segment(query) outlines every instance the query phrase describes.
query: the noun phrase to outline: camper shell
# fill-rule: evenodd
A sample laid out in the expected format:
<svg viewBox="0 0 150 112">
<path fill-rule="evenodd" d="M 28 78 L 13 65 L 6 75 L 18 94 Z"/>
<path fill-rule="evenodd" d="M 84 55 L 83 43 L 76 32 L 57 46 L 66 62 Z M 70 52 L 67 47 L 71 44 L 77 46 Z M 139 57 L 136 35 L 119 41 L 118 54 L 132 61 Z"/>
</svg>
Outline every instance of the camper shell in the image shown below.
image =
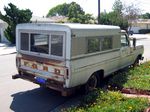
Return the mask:
<svg viewBox="0 0 150 112">
<path fill-rule="evenodd" d="M 96 74 L 97 82 L 101 79 L 118 70 L 124 67 L 131 65 L 135 62 L 137 58 L 141 59 L 143 52 L 143 46 L 139 46 L 135 48 L 131 46 L 128 35 L 124 32 L 122 32 L 118 26 L 99 25 L 77 24 L 48 24 L 30 23 L 28 24 L 21 24 L 17 25 L 16 32 L 17 55 L 16 59 L 16 63 L 19 74 L 12 77 L 15 78 L 20 78 L 25 79 L 31 81 L 40 85 L 46 86 L 53 89 L 61 91 L 62 93 L 66 93 L 74 88 L 87 84 L 93 75 Z"/>
</svg>

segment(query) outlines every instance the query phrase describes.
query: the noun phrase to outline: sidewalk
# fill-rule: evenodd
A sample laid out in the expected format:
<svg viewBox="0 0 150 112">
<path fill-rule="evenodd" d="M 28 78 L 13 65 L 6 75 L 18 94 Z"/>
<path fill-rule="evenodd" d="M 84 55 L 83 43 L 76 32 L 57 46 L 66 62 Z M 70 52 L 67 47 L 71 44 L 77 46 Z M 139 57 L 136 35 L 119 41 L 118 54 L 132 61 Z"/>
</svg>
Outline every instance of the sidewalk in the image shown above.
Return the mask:
<svg viewBox="0 0 150 112">
<path fill-rule="evenodd" d="M 6 55 L 16 53 L 16 46 L 6 43 L 0 43 L 0 57 L 2 55 Z"/>
<path fill-rule="evenodd" d="M 137 40 L 141 40 L 145 39 L 150 38 L 150 35 L 142 34 L 135 34 L 128 36 L 131 38 L 136 38 Z"/>
</svg>

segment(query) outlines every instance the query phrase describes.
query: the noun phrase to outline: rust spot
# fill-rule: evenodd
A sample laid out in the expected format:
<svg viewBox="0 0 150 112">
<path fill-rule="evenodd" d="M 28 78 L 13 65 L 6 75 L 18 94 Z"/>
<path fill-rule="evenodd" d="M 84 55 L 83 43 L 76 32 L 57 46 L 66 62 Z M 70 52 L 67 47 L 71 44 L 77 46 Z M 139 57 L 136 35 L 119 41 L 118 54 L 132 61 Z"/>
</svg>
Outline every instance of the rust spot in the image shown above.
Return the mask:
<svg viewBox="0 0 150 112">
<path fill-rule="evenodd" d="M 43 69 L 44 71 L 48 71 L 48 67 L 46 66 L 44 66 Z"/>
<path fill-rule="evenodd" d="M 37 65 L 36 64 L 32 64 L 32 68 L 35 69 L 37 69 Z"/>
</svg>

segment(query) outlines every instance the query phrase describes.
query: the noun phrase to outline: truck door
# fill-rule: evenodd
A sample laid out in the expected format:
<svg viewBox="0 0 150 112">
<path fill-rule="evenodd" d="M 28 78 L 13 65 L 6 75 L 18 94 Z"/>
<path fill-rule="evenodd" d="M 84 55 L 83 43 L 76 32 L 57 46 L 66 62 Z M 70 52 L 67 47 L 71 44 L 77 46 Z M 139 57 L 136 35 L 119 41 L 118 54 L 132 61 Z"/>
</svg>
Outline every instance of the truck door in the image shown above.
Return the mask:
<svg viewBox="0 0 150 112">
<path fill-rule="evenodd" d="M 122 33 L 121 36 L 121 58 L 120 63 L 121 67 L 125 67 L 130 65 L 132 62 L 132 51 L 130 50 L 132 50 L 130 46 L 130 42 L 128 37 L 126 33 Z"/>
</svg>

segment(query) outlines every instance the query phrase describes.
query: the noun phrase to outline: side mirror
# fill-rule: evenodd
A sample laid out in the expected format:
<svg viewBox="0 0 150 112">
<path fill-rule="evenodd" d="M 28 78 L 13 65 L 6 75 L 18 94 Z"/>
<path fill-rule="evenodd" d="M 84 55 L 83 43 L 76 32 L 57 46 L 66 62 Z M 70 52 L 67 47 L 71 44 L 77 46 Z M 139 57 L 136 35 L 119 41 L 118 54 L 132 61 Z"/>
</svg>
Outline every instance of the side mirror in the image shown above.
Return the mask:
<svg viewBox="0 0 150 112">
<path fill-rule="evenodd" d="M 133 38 L 133 47 L 136 48 L 136 38 Z"/>
</svg>

